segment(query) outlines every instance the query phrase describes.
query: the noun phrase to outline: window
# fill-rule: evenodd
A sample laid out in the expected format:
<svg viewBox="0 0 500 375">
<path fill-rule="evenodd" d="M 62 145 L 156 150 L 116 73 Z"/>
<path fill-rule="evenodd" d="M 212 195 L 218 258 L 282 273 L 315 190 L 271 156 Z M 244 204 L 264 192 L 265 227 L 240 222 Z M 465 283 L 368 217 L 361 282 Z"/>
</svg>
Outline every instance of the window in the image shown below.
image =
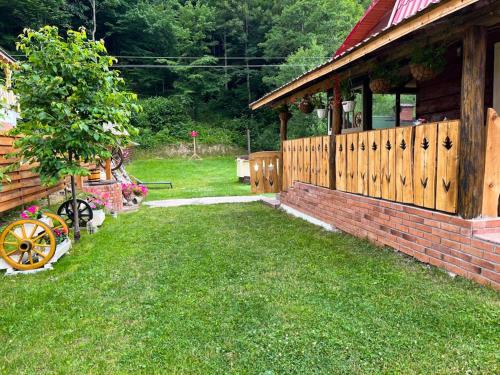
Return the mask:
<svg viewBox="0 0 500 375">
<path fill-rule="evenodd" d="M 372 101 L 372 129 L 380 129 L 391 128 L 396 126 L 396 94 L 373 94 Z"/>
<path fill-rule="evenodd" d="M 343 115 L 342 128 L 343 132 L 348 132 L 359 131 L 363 130 L 363 89 L 362 85 L 357 87 L 353 88 L 355 94 L 354 105 L 350 108 L 344 107 Z"/>
<path fill-rule="evenodd" d="M 416 119 L 416 94 L 373 94 L 372 101 L 372 129 L 383 129 L 401 126 L 413 125 Z"/>
</svg>

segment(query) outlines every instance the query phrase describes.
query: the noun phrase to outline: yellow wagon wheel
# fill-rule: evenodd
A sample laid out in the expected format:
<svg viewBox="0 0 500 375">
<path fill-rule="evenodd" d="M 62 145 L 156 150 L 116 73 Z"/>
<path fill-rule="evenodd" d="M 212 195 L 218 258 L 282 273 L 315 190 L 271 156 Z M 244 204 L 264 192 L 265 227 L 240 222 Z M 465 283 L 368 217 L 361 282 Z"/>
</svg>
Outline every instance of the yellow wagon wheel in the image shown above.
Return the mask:
<svg viewBox="0 0 500 375">
<path fill-rule="evenodd" d="M 66 235 L 67 234 L 69 233 L 69 229 L 67 224 L 66 223 L 63 218 L 55 214 L 48 212 L 44 212 L 43 215 L 48 217 L 52 220 L 53 224 L 52 230 L 57 229 L 61 229 L 65 230 Z"/>
<path fill-rule="evenodd" d="M 40 221 L 31 219 L 23 219 L 11 223 L 4 229 L 0 236 L 0 256 L 10 265 L 14 268 L 20 270 L 31 270 L 43 267 L 54 255 L 56 247 L 56 240 L 51 228 L 46 224 Z"/>
</svg>

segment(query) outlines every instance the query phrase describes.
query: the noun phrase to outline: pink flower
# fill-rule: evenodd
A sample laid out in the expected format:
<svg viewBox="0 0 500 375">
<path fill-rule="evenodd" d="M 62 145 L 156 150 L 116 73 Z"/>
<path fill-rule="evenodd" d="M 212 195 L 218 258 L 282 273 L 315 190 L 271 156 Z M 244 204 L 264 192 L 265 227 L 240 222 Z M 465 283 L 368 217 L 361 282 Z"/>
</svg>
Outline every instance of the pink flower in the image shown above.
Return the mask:
<svg viewBox="0 0 500 375">
<path fill-rule="evenodd" d="M 31 206 L 27 208 L 27 211 L 33 214 L 38 210 L 38 207 L 36 206 Z"/>
<path fill-rule="evenodd" d="M 22 215 L 20 215 L 22 219 L 28 219 L 29 218 L 28 213 L 27 215 L 24 211 L 23 213 L 20 214 Z"/>
</svg>

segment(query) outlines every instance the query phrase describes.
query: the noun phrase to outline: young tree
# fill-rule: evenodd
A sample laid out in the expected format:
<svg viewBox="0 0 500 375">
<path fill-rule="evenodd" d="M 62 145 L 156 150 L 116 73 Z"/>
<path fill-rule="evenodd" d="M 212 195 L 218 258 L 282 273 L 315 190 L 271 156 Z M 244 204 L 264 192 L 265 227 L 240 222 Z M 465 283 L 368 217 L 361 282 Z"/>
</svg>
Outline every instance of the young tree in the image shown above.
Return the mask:
<svg viewBox="0 0 500 375">
<path fill-rule="evenodd" d="M 74 216 L 74 229 L 75 241 L 80 237 L 78 211 L 76 207 L 76 197 L 75 176 L 89 174 L 82 164 L 110 157 L 110 148 L 122 142 L 126 142 L 128 137 L 136 132 L 129 122 L 131 112 L 141 110 L 136 103 L 136 95 L 124 90 L 124 82 L 119 76 L 119 72 L 111 69 L 115 59 L 108 56 L 103 41 L 89 41 L 84 29 L 77 31 L 68 31 L 66 38 L 61 37 L 57 28 L 46 26 L 37 31 L 26 29 L 16 47 L 25 55 L 25 59 L 14 73 L 13 77 L 14 89 L 19 97 L 22 117 L 13 133 L 23 135 L 16 143 L 18 159 L 25 163 L 35 163 L 34 172 L 39 173 L 44 184 L 53 184 L 70 175 Z"/>
</svg>

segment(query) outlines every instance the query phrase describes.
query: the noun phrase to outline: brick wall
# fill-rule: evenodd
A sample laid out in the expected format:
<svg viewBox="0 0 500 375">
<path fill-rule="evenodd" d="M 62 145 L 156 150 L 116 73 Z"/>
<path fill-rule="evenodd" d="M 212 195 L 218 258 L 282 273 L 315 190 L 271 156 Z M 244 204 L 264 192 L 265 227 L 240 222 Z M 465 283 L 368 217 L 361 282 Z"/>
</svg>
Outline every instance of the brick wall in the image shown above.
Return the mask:
<svg viewBox="0 0 500 375">
<path fill-rule="evenodd" d="M 83 185 L 83 191 L 93 194 L 97 193 L 98 194 L 109 194 L 109 198 L 111 202 L 112 209 L 117 212 L 123 210 L 123 201 L 121 187 L 121 183 L 115 183 L 111 184 L 95 185 L 90 186 L 86 184 Z"/>
<path fill-rule="evenodd" d="M 281 193 L 281 203 L 328 223 L 343 231 L 359 237 L 365 238 L 378 245 L 391 247 L 423 262 L 428 263 L 453 273 L 473 280 L 481 284 L 490 285 L 496 289 L 500 289 L 500 245 L 475 238 L 474 235 L 494 231 L 500 231 L 500 219 L 465 220 L 459 217 L 415 207 L 352 194 L 296 182 L 293 187 Z"/>
</svg>

